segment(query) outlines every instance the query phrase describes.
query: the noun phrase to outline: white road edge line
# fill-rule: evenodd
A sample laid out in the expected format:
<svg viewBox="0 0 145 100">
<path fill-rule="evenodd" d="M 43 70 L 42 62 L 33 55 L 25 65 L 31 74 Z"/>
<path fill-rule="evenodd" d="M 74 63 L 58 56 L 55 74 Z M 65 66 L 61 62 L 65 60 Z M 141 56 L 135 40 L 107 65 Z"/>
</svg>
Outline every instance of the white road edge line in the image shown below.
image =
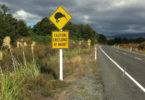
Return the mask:
<svg viewBox="0 0 145 100">
<path fill-rule="evenodd" d="M 135 59 L 143 61 L 142 60 L 142 59 L 138 57 L 135 57 Z"/>
<path fill-rule="evenodd" d="M 142 90 L 145 94 L 145 88 L 138 82 L 129 74 L 124 70 L 121 66 L 110 57 L 109 56 L 100 46 L 99 48 L 111 61 L 123 72 L 124 72 L 126 73 L 124 73 L 127 77 L 128 75 L 128 79 L 129 78 Z"/>
</svg>

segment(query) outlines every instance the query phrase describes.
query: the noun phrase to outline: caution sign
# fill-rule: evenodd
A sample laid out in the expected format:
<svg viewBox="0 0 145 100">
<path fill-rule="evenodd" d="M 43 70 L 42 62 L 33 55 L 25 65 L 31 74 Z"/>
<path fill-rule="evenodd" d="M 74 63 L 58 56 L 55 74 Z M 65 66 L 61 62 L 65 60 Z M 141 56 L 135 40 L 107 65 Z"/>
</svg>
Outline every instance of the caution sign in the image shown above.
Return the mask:
<svg viewBox="0 0 145 100">
<path fill-rule="evenodd" d="M 89 47 L 91 44 L 91 40 L 89 38 L 88 43 Z"/>
<path fill-rule="evenodd" d="M 56 11 L 52 14 L 53 15 L 49 17 L 51 18 L 49 18 L 52 23 L 54 23 L 54 24 L 59 30 L 63 28 L 70 20 L 72 18 L 70 14 L 69 16 L 69 12 L 68 14 L 67 11 L 61 6 L 59 6 Z"/>
<path fill-rule="evenodd" d="M 52 48 L 68 48 L 69 32 L 67 31 L 61 31 L 63 32 L 59 31 L 55 31 L 53 32 L 52 33 Z"/>
</svg>

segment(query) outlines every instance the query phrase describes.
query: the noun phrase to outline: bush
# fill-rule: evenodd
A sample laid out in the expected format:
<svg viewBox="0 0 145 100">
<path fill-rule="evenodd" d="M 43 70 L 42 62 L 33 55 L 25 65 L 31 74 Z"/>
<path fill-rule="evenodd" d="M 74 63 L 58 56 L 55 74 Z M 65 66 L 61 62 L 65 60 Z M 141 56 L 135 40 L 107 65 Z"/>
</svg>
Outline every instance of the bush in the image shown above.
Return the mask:
<svg viewBox="0 0 145 100">
<path fill-rule="evenodd" d="M 138 47 L 138 49 L 144 50 L 145 48 L 145 42 L 141 43 Z"/>
<path fill-rule="evenodd" d="M 41 44 L 47 44 L 51 43 L 51 36 L 46 36 L 34 35 L 36 36 L 32 36 L 32 40 L 37 42 Z"/>
</svg>

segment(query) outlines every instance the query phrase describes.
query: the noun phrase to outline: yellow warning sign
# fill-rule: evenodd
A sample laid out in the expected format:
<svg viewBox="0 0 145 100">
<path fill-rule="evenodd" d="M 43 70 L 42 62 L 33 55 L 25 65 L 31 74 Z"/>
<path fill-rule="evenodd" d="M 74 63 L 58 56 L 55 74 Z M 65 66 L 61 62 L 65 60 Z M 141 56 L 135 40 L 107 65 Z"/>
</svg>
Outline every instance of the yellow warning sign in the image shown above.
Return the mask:
<svg viewBox="0 0 145 100">
<path fill-rule="evenodd" d="M 88 43 L 89 47 L 91 44 L 91 40 L 89 38 Z"/>
<path fill-rule="evenodd" d="M 67 31 L 53 31 L 52 34 L 52 48 L 68 48 L 69 32 Z"/>
<path fill-rule="evenodd" d="M 54 22 L 54 24 L 59 30 L 63 28 L 70 20 L 72 18 L 70 14 L 69 16 L 69 13 L 61 6 L 59 6 L 56 11 L 51 15 L 53 16 L 50 16 L 49 20 L 50 19 L 53 24 Z"/>
</svg>

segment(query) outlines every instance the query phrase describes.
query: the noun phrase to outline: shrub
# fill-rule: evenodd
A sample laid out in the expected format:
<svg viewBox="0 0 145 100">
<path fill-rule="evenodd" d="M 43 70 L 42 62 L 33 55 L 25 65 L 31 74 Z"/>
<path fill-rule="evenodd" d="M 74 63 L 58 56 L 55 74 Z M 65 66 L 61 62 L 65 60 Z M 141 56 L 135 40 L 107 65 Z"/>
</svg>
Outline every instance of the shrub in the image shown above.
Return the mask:
<svg viewBox="0 0 145 100">
<path fill-rule="evenodd" d="M 51 43 L 51 36 L 44 36 L 34 35 L 36 36 L 32 36 L 32 40 L 37 42 L 41 44 L 47 44 Z"/>
</svg>

